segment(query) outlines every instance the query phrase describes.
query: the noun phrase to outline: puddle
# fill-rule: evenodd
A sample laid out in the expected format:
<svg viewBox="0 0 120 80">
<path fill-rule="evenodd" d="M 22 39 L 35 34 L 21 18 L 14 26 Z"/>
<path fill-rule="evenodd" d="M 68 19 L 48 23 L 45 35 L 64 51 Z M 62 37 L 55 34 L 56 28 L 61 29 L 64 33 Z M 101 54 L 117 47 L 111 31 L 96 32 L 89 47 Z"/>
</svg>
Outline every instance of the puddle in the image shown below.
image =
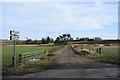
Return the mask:
<svg viewBox="0 0 120 80">
<path fill-rule="evenodd" d="M 27 61 L 37 61 L 42 59 L 30 59 Z"/>
</svg>

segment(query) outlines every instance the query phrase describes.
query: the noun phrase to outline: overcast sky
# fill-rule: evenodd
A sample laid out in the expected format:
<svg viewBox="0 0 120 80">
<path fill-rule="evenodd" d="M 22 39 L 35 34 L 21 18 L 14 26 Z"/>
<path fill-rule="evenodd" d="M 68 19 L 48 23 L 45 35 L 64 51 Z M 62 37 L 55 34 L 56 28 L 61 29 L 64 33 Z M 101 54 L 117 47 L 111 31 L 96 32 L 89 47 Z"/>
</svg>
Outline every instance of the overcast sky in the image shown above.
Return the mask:
<svg viewBox="0 0 120 80">
<path fill-rule="evenodd" d="M 118 2 L 31 2 L 33 3 L 27 2 L 5 2 L 3 3 L 2 4 L 2 27 L 2 39 L 9 39 L 9 31 L 11 30 L 15 30 L 20 32 L 20 39 L 26 39 L 26 37 L 33 39 L 42 39 L 40 38 L 49 36 L 55 39 L 58 36 L 64 33 L 69 33 L 71 34 L 73 38 L 80 37 L 89 37 L 91 38 L 96 37 L 100 37 L 104 39 L 117 39 L 118 37 Z"/>
</svg>

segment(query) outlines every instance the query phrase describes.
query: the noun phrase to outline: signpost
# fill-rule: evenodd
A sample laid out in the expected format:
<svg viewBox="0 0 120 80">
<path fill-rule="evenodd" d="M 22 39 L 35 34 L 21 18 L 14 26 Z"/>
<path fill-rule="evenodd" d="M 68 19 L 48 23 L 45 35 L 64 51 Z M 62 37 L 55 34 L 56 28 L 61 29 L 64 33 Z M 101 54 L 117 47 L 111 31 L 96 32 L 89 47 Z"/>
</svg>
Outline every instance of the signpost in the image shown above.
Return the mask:
<svg viewBox="0 0 120 80">
<path fill-rule="evenodd" d="M 10 40 L 14 40 L 14 57 L 12 59 L 14 67 L 16 67 L 16 40 L 20 39 L 19 38 L 19 32 L 18 31 L 10 30 Z"/>
</svg>

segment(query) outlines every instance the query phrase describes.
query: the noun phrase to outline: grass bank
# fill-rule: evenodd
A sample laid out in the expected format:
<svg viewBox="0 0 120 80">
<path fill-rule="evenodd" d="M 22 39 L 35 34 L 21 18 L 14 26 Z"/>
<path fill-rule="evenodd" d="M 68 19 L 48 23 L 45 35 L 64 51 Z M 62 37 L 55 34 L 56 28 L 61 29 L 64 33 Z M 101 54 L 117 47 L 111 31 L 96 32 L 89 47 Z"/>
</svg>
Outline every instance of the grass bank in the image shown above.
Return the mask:
<svg viewBox="0 0 120 80">
<path fill-rule="evenodd" d="M 3 75 L 21 75 L 29 73 L 38 72 L 42 71 L 46 69 L 47 69 L 48 65 L 52 64 L 50 63 L 55 59 L 55 54 L 56 55 L 63 52 L 65 48 L 63 47 L 54 47 L 56 48 L 52 48 L 48 50 L 50 51 L 46 52 L 46 56 L 43 57 L 42 56 L 42 60 L 34 61 L 30 61 L 24 64 L 20 64 L 22 65 L 16 67 L 16 70 L 14 67 L 7 65 L 3 65 L 3 73 L 2 71 Z M 54 54 L 54 56 L 47 56 L 47 55 L 51 53 Z"/>
<path fill-rule="evenodd" d="M 82 54 L 83 54 L 83 51 L 81 50 L 87 50 L 86 53 L 88 54 L 84 54 L 84 56 L 88 58 L 97 60 L 102 62 L 106 62 L 116 64 L 120 64 L 120 58 L 119 60 L 120 52 L 119 54 L 120 51 L 118 47 L 119 46 L 90 46 L 86 45 L 88 46 L 79 46 L 73 47 L 73 48 L 76 53 L 81 55 Z M 101 48 L 101 54 L 97 53 L 97 49 L 100 48 Z"/>
<path fill-rule="evenodd" d="M 58 46 L 16 46 L 16 56 L 17 58 L 19 54 L 24 54 L 25 53 L 37 51 L 44 50 L 48 51 L 49 50 Z M 2 54 L 2 60 L 2 64 L 11 64 L 12 62 L 12 58 L 14 55 L 13 56 L 14 51 L 12 50 L 14 50 L 13 46 L 2 46 L 2 53 L 1 52 L 0 54 Z"/>
</svg>

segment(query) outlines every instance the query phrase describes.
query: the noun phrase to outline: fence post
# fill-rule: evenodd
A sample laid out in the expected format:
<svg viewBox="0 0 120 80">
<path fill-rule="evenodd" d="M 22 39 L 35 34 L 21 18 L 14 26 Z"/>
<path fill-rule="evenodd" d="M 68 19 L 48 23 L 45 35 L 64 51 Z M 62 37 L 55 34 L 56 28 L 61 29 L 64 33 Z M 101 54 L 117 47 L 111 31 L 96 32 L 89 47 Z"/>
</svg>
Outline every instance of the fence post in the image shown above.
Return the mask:
<svg viewBox="0 0 120 80">
<path fill-rule="evenodd" d="M 22 61 L 22 56 L 23 55 L 19 54 L 19 65 L 21 65 Z"/>
<path fill-rule="evenodd" d="M 25 64 L 26 55 L 25 57 L 25 53 L 23 56 L 24 60 L 23 60 Z"/>
<path fill-rule="evenodd" d="M 99 51 L 99 48 L 97 48 L 96 52 L 98 55 Z"/>
<path fill-rule="evenodd" d="M 101 54 L 101 48 L 99 48 L 99 54 Z"/>
<path fill-rule="evenodd" d="M 14 57 L 12 57 L 12 64 L 14 67 Z"/>
<path fill-rule="evenodd" d="M 92 53 L 90 51 L 90 47 L 89 49 L 89 53 Z"/>
<path fill-rule="evenodd" d="M 32 56 L 32 62 L 34 58 L 34 51 L 31 56 Z M 29 58 L 28 59 L 29 61 Z"/>
<path fill-rule="evenodd" d="M 43 53 L 45 56 L 46 51 L 44 49 Z"/>
</svg>

